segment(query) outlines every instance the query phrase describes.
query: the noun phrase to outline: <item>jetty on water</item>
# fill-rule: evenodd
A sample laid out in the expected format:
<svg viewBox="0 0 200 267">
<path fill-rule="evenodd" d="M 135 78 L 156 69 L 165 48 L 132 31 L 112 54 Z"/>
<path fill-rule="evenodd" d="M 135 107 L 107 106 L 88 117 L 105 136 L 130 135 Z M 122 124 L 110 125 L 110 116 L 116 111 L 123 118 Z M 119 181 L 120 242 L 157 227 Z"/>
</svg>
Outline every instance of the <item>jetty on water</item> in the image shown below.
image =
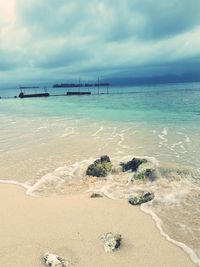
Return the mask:
<svg viewBox="0 0 200 267">
<path fill-rule="evenodd" d="M 51 87 L 54 88 L 60 88 L 65 89 L 66 87 L 67 91 L 64 93 L 57 93 L 51 94 L 47 91 L 47 87 L 43 87 L 44 92 L 36 92 L 36 91 L 41 88 L 37 86 L 19 86 L 20 92 L 18 96 L 8 97 L 1 97 L 0 95 L 0 99 L 21 98 L 19 99 L 29 98 L 33 98 L 50 97 L 55 96 L 53 97 L 60 96 L 88 96 L 92 94 L 96 95 L 105 94 L 105 91 L 104 93 L 100 93 L 100 86 L 103 87 L 107 87 L 106 94 L 110 93 L 109 92 L 108 87 L 111 85 L 108 83 L 100 83 L 98 78 L 98 83 L 88 83 L 82 84 L 81 85 L 80 80 L 78 84 L 71 84 L 67 83 L 59 84 L 55 84 Z M 35 93 L 30 93 L 25 90 L 31 90 L 31 89 L 35 90 Z M 93 91 L 93 94 L 91 88 L 96 88 L 96 92 Z M 87 91 L 82 89 L 83 88 L 87 88 Z M 72 90 L 69 88 L 73 88 Z M 76 88 L 76 90 L 73 89 Z"/>
<path fill-rule="evenodd" d="M 67 92 L 66 95 L 70 96 L 75 95 L 91 95 L 91 92 Z"/>
<path fill-rule="evenodd" d="M 25 98 L 40 97 L 47 97 L 51 95 L 48 93 L 41 93 L 29 94 L 25 94 L 22 92 L 21 92 L 18 97 L 21 98 Z"/>
<path fill-rule="evenodd" d="M 21 92 L 20 93 L 18 97 L 21 98 L 27 98 L 42 97 L 59 96 L 72 96 L 76 95 L 74 96 L 85 95 L 91 95 L 91 92 L 89 91 L 69 91 L 64 94 L 51 94 L 47 92 L 41 93 L 25 94 L 27 93 Z"/>
</svg>

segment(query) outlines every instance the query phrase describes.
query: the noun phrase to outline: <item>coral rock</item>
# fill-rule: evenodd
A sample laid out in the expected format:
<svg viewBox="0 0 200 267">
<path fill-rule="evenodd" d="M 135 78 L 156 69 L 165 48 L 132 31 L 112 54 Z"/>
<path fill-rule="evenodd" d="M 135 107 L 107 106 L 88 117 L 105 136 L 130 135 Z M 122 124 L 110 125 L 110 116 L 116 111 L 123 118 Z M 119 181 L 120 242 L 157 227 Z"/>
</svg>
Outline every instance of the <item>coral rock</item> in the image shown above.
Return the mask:
<svg viewBox="0 0 200 267">
<path fill-rule="evenodd" d="M 105 251 L 107 252 L 111 252 L 119 248 L 121 244 L 121 239 L 122 239 L 120 234 L 115 234 L 111 232 L 107 232 L 109 233 L 104 234 L 101 236 L 101 240 L 103 241 Z"/>
<path fill-rule="evenodd" d="M 105 155 L 106 156 L 103 156 L 99 159 L 95 160 L 93 164 L 89 165 L 86 172 L 87 175 L 92 176 L 101 177 L 105 177 L 111 172 L 112 168 L 112 164 L 109 157 Z"/>
<path fill-rule="evenodd" d="M 70 263 L 66 261 L 62 258 L 55 254 L 53 254 L 48 252 L 43 255 L 43 260 L 46 266 L 53 267 L 72 267 L 74 266 Z"/>
<path fill-rule="evenodd" d="M 128 202 L 133 205 L 139 205 L 143 203 L 148 202 L 154 199 L 154 193 L 152 192 L 141 192 L 136 194 L 135 194 L 129 197 Z"/>
<path fill-rule="evenodd" d="M 150 181 L 154 181 L 156 178 L 156 171 L 153 165 L 151 164 L 153 163 L 148 162 L 147 163 L 140 165 L 136 173 L 134 174 L 133 179 L 138 180 L 143 180 L 148 179 Z"/>
</svg>

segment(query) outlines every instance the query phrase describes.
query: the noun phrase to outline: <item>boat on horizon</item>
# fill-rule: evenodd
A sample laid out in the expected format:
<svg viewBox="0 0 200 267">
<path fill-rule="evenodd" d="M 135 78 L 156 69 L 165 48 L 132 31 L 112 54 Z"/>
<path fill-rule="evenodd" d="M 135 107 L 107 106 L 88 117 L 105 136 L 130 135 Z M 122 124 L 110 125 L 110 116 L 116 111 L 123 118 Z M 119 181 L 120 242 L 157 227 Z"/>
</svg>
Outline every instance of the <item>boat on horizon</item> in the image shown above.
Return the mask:
<svg viewBox="0 0 200 267">
<path fill-rule="evenodd" d="M 76 91 L 73 92 L 72 90 L 71 92 L 67 92 L 66 94 L 67 96 L 80 95 L 91 95 L 91 92 L 79 91 L 78 92 Z"/>
<path fill-rule="evenodd" d="M 21 98 L 27 98 L 42 97 L 46 97 L 50 96 L 50 94 L 46 92 L 44 93 L 40 93 L 26 94 L 22 92 L 21 91 L 18 97 Z"/>
</svg>

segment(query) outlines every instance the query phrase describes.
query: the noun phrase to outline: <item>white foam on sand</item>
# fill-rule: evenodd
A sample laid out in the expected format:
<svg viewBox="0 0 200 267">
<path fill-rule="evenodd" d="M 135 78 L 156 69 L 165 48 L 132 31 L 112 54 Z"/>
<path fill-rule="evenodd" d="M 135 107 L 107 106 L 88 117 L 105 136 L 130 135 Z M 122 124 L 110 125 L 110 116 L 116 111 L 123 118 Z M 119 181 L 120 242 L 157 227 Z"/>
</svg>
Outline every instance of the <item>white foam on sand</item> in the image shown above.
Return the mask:
<svg viewBox="0 0 200 267">
<path fill-rule="evenodd" d="M 75 128 L 73 127 L 66 127 L 65 130 L 64 134 L 63 134 L 59 137 L 63 137 L 62 138 L 67 136 L 72 135 L 75 133 Z"/>
<path fill-rule="evenodd" d="M 166 137 L 168 134 L 168 129 L 166 128 L 164 128 L 162 132 L 160 132 L 162 133 L 157 136 L 159 137 L 161 141 L 159 143 L 159 147 L 162 147 L 164 145 L 166 145 L 164 144 L 168 142 L 168 139 Z"/>
<path fill-rule="evenodd" d="M 77 185 L 81 185 L 83 177 L 83 173 L 85 173 L 87 166 L 93 162 L 93 158 L 89 160 L 85 160 L 78 162 L 73 163 L 73 164 L 60 167 L 59 167 L 52 172 L 48 173 L 35 182 L 34 185 L 30 186 L 26 192 L 27 195 L 34 196 L 47 195 L 52 193 L 57 195 L 62 194 L 67 194 L 67 192 L 68 188 L 75 189 Z"/>
<path fill-rule="evenodd" d="M 94 134 L 92 134 L 93 137 L 97 137 L 99 133 L 103 131 L 104 129 L 105 128 L 101 126 Z"/>
<path fill-rule="evenodd" d="M 161 235 L 163 236 L 170 242 L 184 250 L 189 256 L 194 263 L 198 265 L 196 266 L 200 266 L 200 260 L 194 251 L 183 243 L 175 240 L 170 237 L 163 231 L 162 226 L 162 222 L 158 216 L 149 208 L 148 209 L 148 204 L 142 204 L 140 207 L 142 211 L 148 214 L 152 217 L 155 222 L 156 225 L 159 230 Z"/>
<path fill-rule="evenodd" d="M 8 180 L 0 180 L 0 184 L 11 184 L 15 185 L 20 186 L 28 190 L 30 187 L 31 186 L 26 185 L 28 184 L 17 182 L 18 181 Z"/>
</svg>

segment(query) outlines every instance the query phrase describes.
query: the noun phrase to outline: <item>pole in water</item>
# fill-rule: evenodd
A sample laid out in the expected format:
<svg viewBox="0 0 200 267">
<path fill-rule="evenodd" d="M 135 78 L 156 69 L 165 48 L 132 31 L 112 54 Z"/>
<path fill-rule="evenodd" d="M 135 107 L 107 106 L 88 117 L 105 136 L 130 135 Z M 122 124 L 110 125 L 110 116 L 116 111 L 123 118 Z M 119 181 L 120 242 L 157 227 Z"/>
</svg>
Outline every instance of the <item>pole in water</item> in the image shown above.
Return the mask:
<svg viewBox="0 0 200 267">
<path fill-rule="evenodd" d="M 20 92 L 23 92 L 22 87 L 23 86 L 19 85 Z"/>
<path fill-rule="evenodd" d="M 98 78 L 98 96 L 99 94 L 99 76 Z"/>
</svg>

